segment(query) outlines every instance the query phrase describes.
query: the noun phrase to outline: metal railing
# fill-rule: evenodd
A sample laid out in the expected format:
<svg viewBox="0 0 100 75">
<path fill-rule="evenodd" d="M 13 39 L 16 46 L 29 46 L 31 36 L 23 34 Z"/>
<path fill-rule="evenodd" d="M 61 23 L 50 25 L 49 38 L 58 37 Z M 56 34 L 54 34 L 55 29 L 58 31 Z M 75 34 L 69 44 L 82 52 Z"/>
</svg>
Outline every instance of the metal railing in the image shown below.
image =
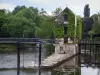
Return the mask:
<svg viewBox="0 0 100 75">
<path fill-rule="evenodd" d="M 52 39 L 44 39 L 30 38 L 0 38 L 0 44 L 15 44 L 17 48 L 17 62 L 16 60 L 17 64 L 17 75 L 20 75 L 20 54 L 21 48 L 22 46 L 20 45 L 25 44 L 37 44 L 39 45 L 35 47 L 38 48 L 39 52 L 39 57 L 38 55 L 39 63 L 38 65 L 39 75 L 41 75 L 41 67 L 40 69 L 41 61 L 41 51 L 42 47 L 41 49 L 43 43 L 44 44 L 53 44 L 57 43 L 57 41 Z"/>
<path fill-rule="evenodd" d="M 80 41 L 78 45 L 79 47 L 79 64 L 85 64 L 83 65 L 85 66 L 93 66 L 100 67 L 100 41 L 92 40 L 84 40 Z M 81 66 L 82 65 L 80 65 L 80 66 Z"/>
</svg>

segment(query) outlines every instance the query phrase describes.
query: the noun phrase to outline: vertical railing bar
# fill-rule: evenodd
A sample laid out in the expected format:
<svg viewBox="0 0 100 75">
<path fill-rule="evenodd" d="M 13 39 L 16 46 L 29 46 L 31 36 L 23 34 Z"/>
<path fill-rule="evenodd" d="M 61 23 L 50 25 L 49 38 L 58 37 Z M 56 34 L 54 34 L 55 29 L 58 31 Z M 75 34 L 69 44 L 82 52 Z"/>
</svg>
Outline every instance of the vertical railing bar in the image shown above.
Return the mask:
<svg viewBox="0 0 100 75">
<path fill-rule="evenodd" d="M 20 44 L 21 43 L 17 42 L 17 75 L 20 75 Z"/>
<path fill-rule="evenodd" d="M 98 44 L 98 55 L 100 55 L 100 44 Z M 100 64 L 100 60 L 99 63 L 98 64 Z M 99 66 L 100 66 L 100 65 L 99 65 Z"/>
<path fill-rule="evenodd" d="M 79 45 L 78 49 L 79 53 L 78 60 L 79 67 L 81 67 L 81 44 L 79 42 L 78 47 Z"/>
<path fill-rule="evenodd" d="M 97 47 L 95 47 L 96 45 L 94 43 L 95 53 L 95 67 L 96 65 L 96 59 L 97 51 Z"/>
<path fill-rule="evenodd" d="M 87 56 L 86 49 L 86 43 L 84 45 L 85 47 L 85 51 L 84 56 L 85 54 L 84 58 L 86 59 L 86 54 Z M 88 62 L 83 62 L 86 64 Z"/>
<path fill-rule="evenodd" d="M 41 75 L 41 49 L 42 45 L 40 41 L 39 46 L 39 75 Z"/>
<path fill-rule="evenodd" d="M 91 42 L 89 46 L 90 48 L 90 62 L 89 60 L 90 64 L 92 63 L 91 60 L 92 56 L 91 55 Z"/>
</svg>

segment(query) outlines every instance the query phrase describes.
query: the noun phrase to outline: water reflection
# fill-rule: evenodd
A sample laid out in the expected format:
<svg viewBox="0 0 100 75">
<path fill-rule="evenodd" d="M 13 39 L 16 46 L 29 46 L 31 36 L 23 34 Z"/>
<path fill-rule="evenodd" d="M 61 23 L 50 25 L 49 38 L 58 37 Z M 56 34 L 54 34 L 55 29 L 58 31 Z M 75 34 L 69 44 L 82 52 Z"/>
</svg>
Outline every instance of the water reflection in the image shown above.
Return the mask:
<svg viewBox="0 0 100 75">
<path fill-rule="evenodd" d="M 58 67 L 55 69 L 53 69 L 49 71 L 42 71 L 42 74 L 40 75 L 100 75 L 100 71 L 99 66 L 100 64 L 97 62 L 100 62 L 100 57 L 99 59 L 100 55 L 99 48 L 98 48 L 95 53 L 95 46 L 91 47 L 88 47 L 90 48 L 86 50 L 83 50 L 82 53 L 80 61 L 81 59 L 81 66 L 79 66 L 77 58 L 79 57 L 74 58 L 69 61 L 68 61 L 59 67 Z M 0 54 L 0 68 L 9 67 L 7 68 L 15 67 L 15 69 L 17 64 L 16 61 L 17 61 L 16 54 Z M 33 52 L 33 53 L 31 52 L 27 52 L 29 53 L 24 53 L 24 68 L 26 64 L 34 61 L 34 62 L 38 64 L 38 52 Z M 38 70 L 23 69 L 23 71 L 21 68 L 21 74 L 19 75 L 38 75 Z M 0 70 L 0 75 L 16 75 L 16 72 L 18 72 L 14 69 L 10 70 Z M 21 66 L 23 66 L 23 55 L 21 55 Z M 90 54 L 90 50 L 88 50 L 91 48 L 91 52 Z M 45 53 L 42 53 L 42 57 L 44 54 Z M 82 64 L 82 62 L 83 62 L 85 63 Z M 97 63 L 99 64 L 94 64 Z M 85 67 L 80 67 L 83 66 Z"/>
<path fill-rule="evenodd" d="M 100 75 L 100 69 L 98 68 L 94 68 L 90 67 L 86 68 L 88 67 L 80 67 L 82 68 L 70 69 L 71 70 L 66 69 L 66 71 L 60 70 L 61 71 L 57 70 L 53 70 L 51 73 L 51 75 Z"/>
<path fill-rule="evenodd" d="M 89 68 L 85 67 L 82 67 L 82 68 L 68 69 L 62 70 L 61 68 L 60 70 L 56 69 L 55 69 L 51 71 L 42 71 L 41 75 L 100 75 L 100 69 L 96 68 L 88 67 Z M 21 70 L 21 71 L 20 75 L 38 75 L 38 71 L 37 70 L 33 70 L 28 69 L 24 70 Z M 17 75 L 16 70 L 0 70 L 0 75 L 16 75 L 16 73 Z"/>
<path fill-rule="evenodd" d="M 50 75 L 80 75 L 80 71 L 81 72 L 79 68 L 72 68 L 74 69 L 70 69 L 60 70 L 54 70 L 50 73 L 53 73 Z"/>
<path fill-rule="evenodd" d="M 100 75 L 100 69 L 98 68 L 94 68 L 90 67 L 86 68 L 88 67 L 82 67 L 81 70 L 81 75 L 88 75 L 86 74 L 91 75 Z"/>
<path fill-rule="evenodd" d="M 29 70 L 31 69 L 27 70 L 29 69 L 25 70 L 21 70 L 20 72 L 20 75 L 38 75 L 38 71 L 37 70 L 33 71 L 35 70 Z M 16 70 L 0 70 L 0 75 L 17 75 Z M 47 71 L 42 71 L 41 75 L 51 75 L 51 72 Z"/>
</svg>

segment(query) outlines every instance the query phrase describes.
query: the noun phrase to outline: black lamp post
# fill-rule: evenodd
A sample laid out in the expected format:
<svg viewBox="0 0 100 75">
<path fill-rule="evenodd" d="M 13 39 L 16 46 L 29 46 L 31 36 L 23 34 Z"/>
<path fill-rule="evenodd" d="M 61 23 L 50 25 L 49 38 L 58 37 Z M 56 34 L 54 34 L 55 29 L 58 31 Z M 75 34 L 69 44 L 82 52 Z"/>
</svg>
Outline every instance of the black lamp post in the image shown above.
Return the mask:
<svg viewBox="0 0 100 75">
<path fill-rule="evenodd" d="M 68 29 L 68 14 L 64 14 L 64 43 L 68 43 L 68 37 L 67 33 Z"/>
</svg>

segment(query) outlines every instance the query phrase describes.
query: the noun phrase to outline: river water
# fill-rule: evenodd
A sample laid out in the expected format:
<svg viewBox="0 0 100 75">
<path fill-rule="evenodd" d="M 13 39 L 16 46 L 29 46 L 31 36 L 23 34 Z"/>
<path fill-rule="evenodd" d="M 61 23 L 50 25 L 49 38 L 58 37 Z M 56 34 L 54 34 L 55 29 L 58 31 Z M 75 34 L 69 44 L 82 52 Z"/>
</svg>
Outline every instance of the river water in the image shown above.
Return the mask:
<svg viewBox="0 0 100 75">
<path fill-rule="evenodd" d="M 16 71 L 17 65 L 17 54 L 15 53 L 7 53 L 5 54 L 0 54 L 0 75 L 17 75 L 17 69 Z M 64 71 L 63 73 L 61 72 L 57 73 L 59 72 L 55 70 L 51 71 L 43 71 L 42 70 L 41 75 L 100 75 L 100 69 L 99 68 L 87 67 L 81 67 L 81 69 L 80 67 L 78 71 L 80 72 L 78 74 L 72 73 L 73 74 Z M 21 59 L 20 57 L 21 61 L 21 64 L 20 62 L 21 67 L 26 67 L 30 65 L 37 66 L 38 66 L 38 55 L 39 57 L 38 51 L 33 52 L 35 51 L 30 52 L 32 51 L 28 52 L 24 52 L 26 53 L 21 52 Z M 38 70 L 30 69 L 21 69 L 20 71 L 20 75 L 38 75 Z M 43 50 L 42 55 L 42 61 L 45 57 L 44 51 Z"/>
<path fill-rule="evenodd" d="M 15 56 L 18 56 L 14 53 L 9 53 L 11 54 L 0 54 L 0 68 L 4 68 L 0 70 L 0 75 L 16 75 L 17 74 L 17 70 L 16 69 L 12 69 L 12 68 L 16 68 L 17 67 L 17 63 L 16 60 L 17 62 L 17 57 Z M 30 63 L 34 62 L 35 66 L 37 64 L 38 66 L 38 52 L 36 53 L 32 52 L 34 53 L 24 53 L 24 59 L 23 56 L 22 52 L 21 54 L 21 66 L 23 66 L 23 58 L 24 60 L 24 66 L 28 64 L 26 63 Z M 87 67 L 89 68 L 85 67 L 82 67 L 81 70 L 81 75 L 100 75 L 100 70 L 97 68 Z M 38 71 L 33 69 L 21 69 L 20 73 L 21 71 L 20 75 L 38 75 Z M 51 71 L 42 71 L 41 75 L 53 75 Z M 5 68 L 10 68 L 8 69 L 3 69 Z M 65 75 L 67 75 L 66 73 Z"/>
</svg>

